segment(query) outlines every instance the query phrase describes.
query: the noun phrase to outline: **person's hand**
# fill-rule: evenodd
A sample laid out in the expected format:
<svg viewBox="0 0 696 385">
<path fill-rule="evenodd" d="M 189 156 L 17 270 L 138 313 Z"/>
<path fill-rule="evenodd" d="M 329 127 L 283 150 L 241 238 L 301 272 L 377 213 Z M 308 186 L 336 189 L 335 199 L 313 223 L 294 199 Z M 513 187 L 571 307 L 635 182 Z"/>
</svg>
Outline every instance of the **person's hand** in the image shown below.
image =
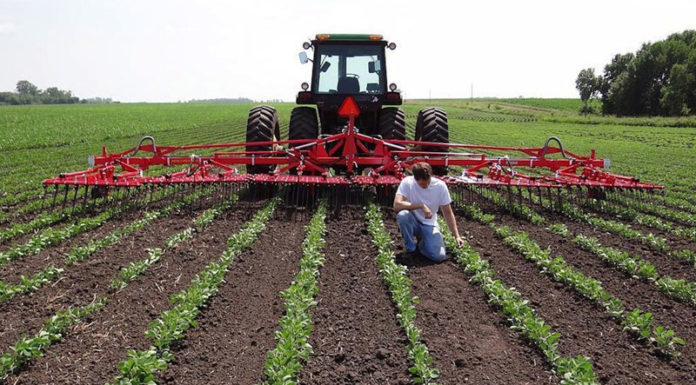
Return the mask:
<svg viewBox="0 0 696 385">
<path fill-rule="evenodd" d="M 456 237 L 456 242 L 458 246 L 459 247 L 463 247 L 464 245 L 464 241 L 462 237 L 461 236 L 457 236 L 459 237 Z"/>
<path fill-rule="evenodd" d="M 433 214 L 432 212 L 427 205 L 424 204 L 422 208 L 422 210 L 426 219 L 428 219 L 432 218 Z"/>
</svg>

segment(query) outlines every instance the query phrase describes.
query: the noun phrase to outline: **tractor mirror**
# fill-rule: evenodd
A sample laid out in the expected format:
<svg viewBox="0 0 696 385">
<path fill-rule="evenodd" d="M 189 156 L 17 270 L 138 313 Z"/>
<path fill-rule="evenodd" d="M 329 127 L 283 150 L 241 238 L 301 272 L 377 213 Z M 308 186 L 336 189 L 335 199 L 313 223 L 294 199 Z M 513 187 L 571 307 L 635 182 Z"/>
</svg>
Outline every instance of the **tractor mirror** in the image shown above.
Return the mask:
<svg viewBox="0 0 696 385">
<path fill-rule="evenodd" d="M 329 68 L 331 65 L 331 63 L 327 61 L 325 62 L 324 62 L 320 69 L 322 73 L 326 72 Z"/>
<path fill-rule="evenodd" d="M 307 55 L 305 51 L 299 53 L 299 57 L 301 64 L 306 64 L 309 60 Z"/>
</svg>

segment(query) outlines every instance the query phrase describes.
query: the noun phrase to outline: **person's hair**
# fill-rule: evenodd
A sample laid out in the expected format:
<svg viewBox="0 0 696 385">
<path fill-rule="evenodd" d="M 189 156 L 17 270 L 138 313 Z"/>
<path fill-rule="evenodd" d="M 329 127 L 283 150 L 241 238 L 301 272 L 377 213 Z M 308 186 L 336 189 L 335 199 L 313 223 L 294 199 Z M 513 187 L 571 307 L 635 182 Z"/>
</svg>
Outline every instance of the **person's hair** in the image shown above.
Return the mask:
<svg viewBox="0 0 696 385">
<path fill-rule="evenodd" d="M 412 172 L 415 180 L 422 181 L 430 179 L 432 172 L 432 167 L 428 163 L 424 162 L 417 162 L 412 167 Z"/>
</svg>

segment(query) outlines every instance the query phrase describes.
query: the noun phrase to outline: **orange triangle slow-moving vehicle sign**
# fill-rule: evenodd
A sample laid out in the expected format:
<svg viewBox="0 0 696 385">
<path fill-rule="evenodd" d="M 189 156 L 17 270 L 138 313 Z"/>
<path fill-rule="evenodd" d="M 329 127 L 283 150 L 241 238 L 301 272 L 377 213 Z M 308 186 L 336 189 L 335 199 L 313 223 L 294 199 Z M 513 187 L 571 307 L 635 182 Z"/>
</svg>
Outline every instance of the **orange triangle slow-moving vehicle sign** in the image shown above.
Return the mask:
<svg viewBox="0 0 696 385">
<path fill-rule="evenodd" d="M 360 110 L 353 97 L 349 96 L 344 99 L 338 111 L 338 115 L 342 117 L 356 117 L 360 115 Z"/>
</svg>

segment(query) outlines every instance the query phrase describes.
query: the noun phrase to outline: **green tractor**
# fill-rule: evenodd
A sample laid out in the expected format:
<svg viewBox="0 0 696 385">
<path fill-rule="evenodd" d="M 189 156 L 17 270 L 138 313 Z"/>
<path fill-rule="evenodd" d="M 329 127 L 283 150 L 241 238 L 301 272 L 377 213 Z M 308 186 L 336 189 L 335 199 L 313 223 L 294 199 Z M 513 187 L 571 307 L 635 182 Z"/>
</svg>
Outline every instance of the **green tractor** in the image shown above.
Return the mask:
<svg viewBox="0 0 696 385">
<path fill-rule="evenodd" d="M 311 84 L 304 82 L 295 102 L 304 106 L 295 107 L 292 111 L 288 128 L 289 140 L 300 139 L 313 139 L 338 133 L 346 127 L 347 119 L 339 116 L 338 109 L 348 96 L 352 97 L 361 111 L 355 125 L 362 134 L 389 140 L 406 140 L 406 124 L 404 111 L 397 106 L 402 105 L 402 98 L 395 83 L 387 85 L 387 74 L 385 48 L 396 49 L 395 43 L 384 40 L 381 35 L 345 34 L 317 34 L 315 39 L 302 45 L 305 50 L 313 50 L 312 59 L 304 51 L 299 54 L 301 63 L 313 62 Z M 278 114 L 274 107 L 260 106 L 250 110 L 247 126 L 246 141 L 251 142 L 281 140 Z M 418 112 L 414 141 L 449 143 L 447 115 L 444 110 L 437 108 L 425 108 Z M 247 166 L 247 172 L 263 173 L 272 171 L 272 166 L 264 165 Z M 271 151 L 272 145 L 248 145 L 247 151 Z M 438 168 L 435 173 L 446 174 L 446 168 Z M 442 151 L 422 146 L 423 151 Z"/>
</svg>

